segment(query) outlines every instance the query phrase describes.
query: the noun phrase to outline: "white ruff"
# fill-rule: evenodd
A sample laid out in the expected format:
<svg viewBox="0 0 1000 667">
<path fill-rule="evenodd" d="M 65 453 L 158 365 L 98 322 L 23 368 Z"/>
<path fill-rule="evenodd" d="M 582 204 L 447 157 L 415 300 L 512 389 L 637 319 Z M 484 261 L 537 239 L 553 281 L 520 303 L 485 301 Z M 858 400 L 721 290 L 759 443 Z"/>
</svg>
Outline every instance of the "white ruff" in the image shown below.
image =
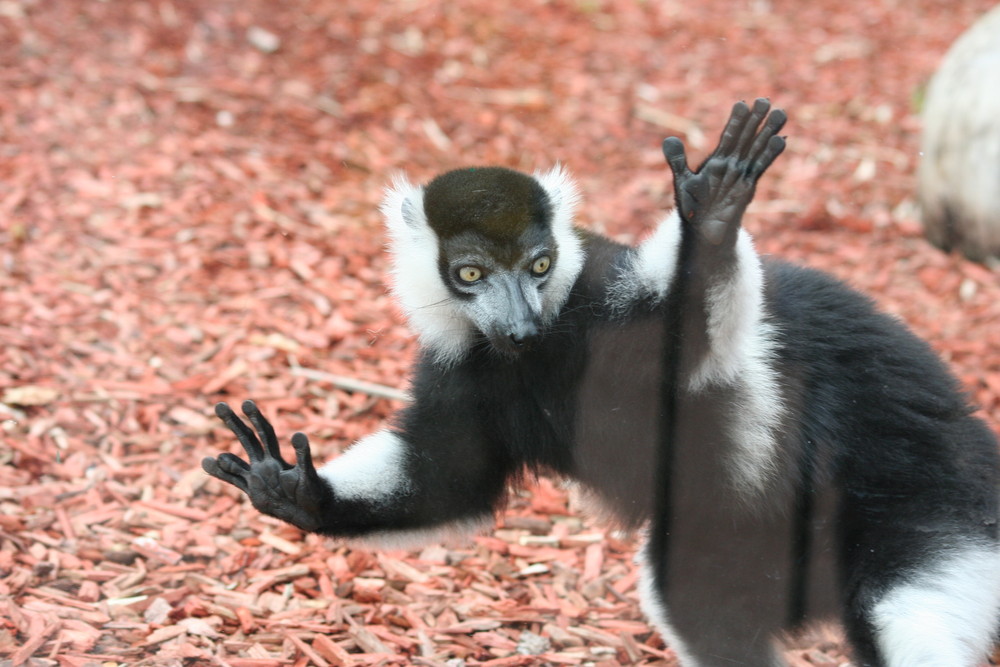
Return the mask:
<svg viewBox="0 0 1000 667">
<path fill-rule="evenodd" d="M 563 167 L 558 164 L 547 172 L 535 172 L 534 177 L 547 193 L 552 210 L 552 233 L 557 245 L 558 257 L 542 294 L 542 320 L 547 323 L 555 319 L 564 305 L 585 261 L 585 256 L 580 239 L 573 226 L 574 213 L 579 200 L 579 193 L 576 185 Z"/>
<path fill-rule="evenodd" d="M 423 189 L 410 183 L 403 177 L 398 177 L 387 191 L 381 207 L 386 220 L 393 262 L 393 292 L 419 339 L 423 348 L 432 352 L 437 362 L 445 364 L 456 361 L 467 350 L 473 334 L 471 323 L 455 306 L 453 298 L 441 280 L 437 269 L 438 253 L 437 237 L 429 226 L 423 208 Z"/>
</svg>

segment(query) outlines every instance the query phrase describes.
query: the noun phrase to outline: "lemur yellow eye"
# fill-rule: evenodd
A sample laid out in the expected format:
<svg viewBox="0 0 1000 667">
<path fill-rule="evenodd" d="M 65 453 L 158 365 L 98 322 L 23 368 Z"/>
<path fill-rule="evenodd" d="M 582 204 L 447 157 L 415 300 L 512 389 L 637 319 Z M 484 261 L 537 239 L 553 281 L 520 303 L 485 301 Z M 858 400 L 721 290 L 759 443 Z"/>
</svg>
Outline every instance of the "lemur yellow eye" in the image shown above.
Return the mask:
<svg viewBox="0 0 1000 667">
<path fill-rule="evenodd" d="M 464 266 L 458 269 L 457 274 L 460 280 L 466 283 L 472 283 L 476 282 L 482 278 L 482 270 L 473 266 Z"/>
<path fill-rule="evenodd" d="M 534 260 L 531 269 L 535 275 L 543 275 L 548 271 L 551 265 L 551 260 L 549 256 L 541 256 Z"/>
</svg>

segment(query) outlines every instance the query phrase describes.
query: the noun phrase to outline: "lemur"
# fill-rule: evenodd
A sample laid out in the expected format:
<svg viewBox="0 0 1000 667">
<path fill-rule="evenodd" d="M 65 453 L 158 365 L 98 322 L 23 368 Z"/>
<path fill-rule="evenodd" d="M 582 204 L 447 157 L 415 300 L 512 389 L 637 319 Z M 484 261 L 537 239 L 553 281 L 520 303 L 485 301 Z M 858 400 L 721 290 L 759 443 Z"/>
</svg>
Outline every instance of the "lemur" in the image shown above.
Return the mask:
<svg viewBox="0 0 1000 667">
<path fill-rule="evenodd" d="M 577 189 L 562 167 L 529 175 L 498 167 L 451 170 L 421 187 L 397 179 L 382 204 L 391 242 L 395 293 L 421 341 L 409 403 L 390 426 L 361 440 L 317 470 L 302 432 L 291 437 L 297 463 L 284 461 L 273 429 L 252 400 L 242 404 L 252 430 L 223 402 L 215 411 L 237 437 L 250 461 L 227 452 L 202 461 L 206 472 L 246 492 L 255 508 L 311 532 L 338 537 L 429 541 L 489 524 L 511 485 L 539 470 L 577 481 L 622 526 L 641 529 L 641 606 L 685 666 L 783 665 L 773 638 L 839 611 L 858 664 L 870 667 L 974 667 L 988 651 L 1000 621 L 1000 549 L 998 545 L 998 445 L 987 424 L 973 416 L 957 382 L 928 346 L 896 320 L 876 311 L 871 300 L 823 273 L 759 256 L 741 221 L 761 176 L 784 148 L 785 114 L 762 99 L 735 105 L 714 152 L 693 172 L 679 138 L 666 139 L 662 149 L 673 175 L 676 208 L 635 248 L 573 226 Z"/>
</svg>

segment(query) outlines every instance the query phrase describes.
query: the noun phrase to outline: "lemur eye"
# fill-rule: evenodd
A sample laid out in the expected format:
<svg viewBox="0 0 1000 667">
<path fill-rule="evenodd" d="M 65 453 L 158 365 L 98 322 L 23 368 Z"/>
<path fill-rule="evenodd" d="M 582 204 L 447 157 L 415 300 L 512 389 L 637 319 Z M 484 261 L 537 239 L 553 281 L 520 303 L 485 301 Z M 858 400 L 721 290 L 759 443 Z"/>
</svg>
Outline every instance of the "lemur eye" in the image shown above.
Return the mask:
<svg viewBox="0 0 1000 667">
<path fill-rule="evenodd" d="M 474 283 L 480 280 L 483 275 L 482 270 L 473 266 L 462 266 L 457 271 L 457 275 L 462 282 L 469 283 Z"/>
<path fill-rule="evenodd" d="M 531 269 L 532 273 L 536 275 L 544 275 L 549 269 L 551 265 L 551 260 L 549 256 L 541 256 L 534 260 Z"/>
</svg>

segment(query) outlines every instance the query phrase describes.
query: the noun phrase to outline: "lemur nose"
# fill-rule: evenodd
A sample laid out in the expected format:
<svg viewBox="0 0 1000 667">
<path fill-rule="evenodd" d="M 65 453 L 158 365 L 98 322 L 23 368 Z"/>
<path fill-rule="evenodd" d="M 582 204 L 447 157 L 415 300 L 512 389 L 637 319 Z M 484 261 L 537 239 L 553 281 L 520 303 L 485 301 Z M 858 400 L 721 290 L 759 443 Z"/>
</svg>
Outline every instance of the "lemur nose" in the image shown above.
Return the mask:
<svg viewBox="0 0 1000 667">
<path fill-rule="evenodd" d="M 527 346 L 537 338 L 538 334 L 537 328 L 533 325 L 526 325 L 518 330 L 510 333 L 509 338 L 514 345 L 519 348 Z"/>
</svg>

